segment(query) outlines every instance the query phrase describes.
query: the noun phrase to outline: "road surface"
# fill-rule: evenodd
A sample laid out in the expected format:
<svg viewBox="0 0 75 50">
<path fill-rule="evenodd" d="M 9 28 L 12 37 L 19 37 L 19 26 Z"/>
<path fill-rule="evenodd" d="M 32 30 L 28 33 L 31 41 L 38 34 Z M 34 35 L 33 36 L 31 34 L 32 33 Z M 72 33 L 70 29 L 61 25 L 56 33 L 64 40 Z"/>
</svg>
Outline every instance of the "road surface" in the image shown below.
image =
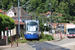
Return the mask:
<svg viewBox="0 0 75 50">
<path fill-rule="evenodd" d="M 23 44 L 19 44 L 19 47 L 12 47 L 12 48 L 2 49 L 2 50 L 75 50 L 75 38 L 66 38 L 62 40 L 44 41 L 43 42 L 28 42 L 28 43 L 26 43 L 25 44 L 23 43 Z M 0 50 L 1 50 L 1 49 Z"/>
</svg>

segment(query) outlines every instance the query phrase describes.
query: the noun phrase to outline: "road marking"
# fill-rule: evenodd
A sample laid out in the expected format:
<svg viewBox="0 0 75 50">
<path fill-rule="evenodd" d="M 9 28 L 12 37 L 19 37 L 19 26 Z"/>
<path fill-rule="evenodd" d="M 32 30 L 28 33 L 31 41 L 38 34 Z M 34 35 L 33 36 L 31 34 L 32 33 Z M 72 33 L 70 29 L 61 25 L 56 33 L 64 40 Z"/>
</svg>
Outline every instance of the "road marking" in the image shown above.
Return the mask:
<svg viewBox="0 0 75 50">
<path fill-rule="evenodd" d="M 36 49 L 32 47 L 36 45 L 31 45 L 30 47 L 34 49 L 35 50 L 36 50 Z"/>
<path fill-rule="evenodd" d="M 32 47 L 36 45 L 31 45 Z"/>
<path fill-rule="evenodd" d="M 35 48 L 32 49 L 37 50 Z"/>
</svg>

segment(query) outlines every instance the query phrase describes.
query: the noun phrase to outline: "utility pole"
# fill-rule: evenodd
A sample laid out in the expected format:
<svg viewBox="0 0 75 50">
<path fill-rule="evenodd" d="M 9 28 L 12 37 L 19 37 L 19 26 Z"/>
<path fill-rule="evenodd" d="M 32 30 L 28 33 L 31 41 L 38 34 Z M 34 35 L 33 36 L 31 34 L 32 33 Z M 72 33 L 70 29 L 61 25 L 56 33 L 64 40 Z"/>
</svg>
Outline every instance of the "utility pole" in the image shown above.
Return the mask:
<svg viewBox="0 0 75 50">
<path fill-rule="evenodd" d="M 51 20 L 50 22 L 51 22 L 52 25 L 52 7 L 51 0 L 50 1 L 50 6 L 51 16 L 50 14 L 51 18 L 50 16 Z"/>
<path fill-rule="evenodd" d="M 17 47 L 18 45 L 18 33 L 20 37 L 20 21 L 19 10 L 19 0 L 18 1 L 18 29 L 17 40 Z"/>
<path fill-rule="evenodd" d="M 34 14 L 34 18 L 36 21 L 36 15 L 35 10 L 37 9 L 33 10 Z"/>
<path fill-rule="evenodd" d="M 35 14 L 35 21 L 36 19 L 36 12 Z"/>
<path fill-rule="evenodd" d="M 50 29 L 52 32 L 52 9 L 51 0 L 50 1 L 49 5 L 50 3 L 50 13 L 51 11 L 50 18 L 50 24 L 51 22 L 50 27 L 51 25 Z"/>
<path fill-rule="evenodd" d="M 20 36 L 20 21 L 19 10 L 19 0 L 18 1 L 18 32 Z"/>
<path fill-rule="evenodd" d="M 28 20 L 27 15 L 27 6 L 26 9 L 26 20 Z"/>
</svg>

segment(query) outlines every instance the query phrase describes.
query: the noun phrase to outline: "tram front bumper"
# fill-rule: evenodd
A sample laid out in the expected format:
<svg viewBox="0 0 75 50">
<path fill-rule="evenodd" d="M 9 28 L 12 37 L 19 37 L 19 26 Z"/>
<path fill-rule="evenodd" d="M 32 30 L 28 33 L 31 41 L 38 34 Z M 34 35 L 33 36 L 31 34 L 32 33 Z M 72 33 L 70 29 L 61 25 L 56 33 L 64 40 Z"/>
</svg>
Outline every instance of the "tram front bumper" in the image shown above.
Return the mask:
<svg viewBox="0 0 75 50">
<path fill-rule="evenodd" d="M 39 37 L 39 35 L 37 34 L 26 34 L 24 35 L 26 39 L 38 39 Z"/>
</svg>

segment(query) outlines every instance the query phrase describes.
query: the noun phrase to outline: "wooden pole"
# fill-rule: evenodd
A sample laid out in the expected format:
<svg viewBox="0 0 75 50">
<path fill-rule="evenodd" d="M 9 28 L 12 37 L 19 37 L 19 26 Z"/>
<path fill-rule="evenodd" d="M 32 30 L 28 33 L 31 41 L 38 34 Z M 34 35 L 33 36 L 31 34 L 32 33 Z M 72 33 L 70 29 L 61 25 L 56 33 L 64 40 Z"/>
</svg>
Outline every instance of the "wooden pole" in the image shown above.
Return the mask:
<svg viewBox="0 0 75 50">
<path fill-rule="evenodd" d="M 6 41 L 6 45 L 8 45 L 8 30 L 7 30 Z"/>
<path fill-rule="evenodd" d="M 11 30 L 10 30 L 11 42 L 11 48 L 12 46 L 12 37 Z"/>
<path fill-rule="evenodd" d="M 17 47 L 18 45 L 18 33 L 17 35 Z"/>
</svg>

